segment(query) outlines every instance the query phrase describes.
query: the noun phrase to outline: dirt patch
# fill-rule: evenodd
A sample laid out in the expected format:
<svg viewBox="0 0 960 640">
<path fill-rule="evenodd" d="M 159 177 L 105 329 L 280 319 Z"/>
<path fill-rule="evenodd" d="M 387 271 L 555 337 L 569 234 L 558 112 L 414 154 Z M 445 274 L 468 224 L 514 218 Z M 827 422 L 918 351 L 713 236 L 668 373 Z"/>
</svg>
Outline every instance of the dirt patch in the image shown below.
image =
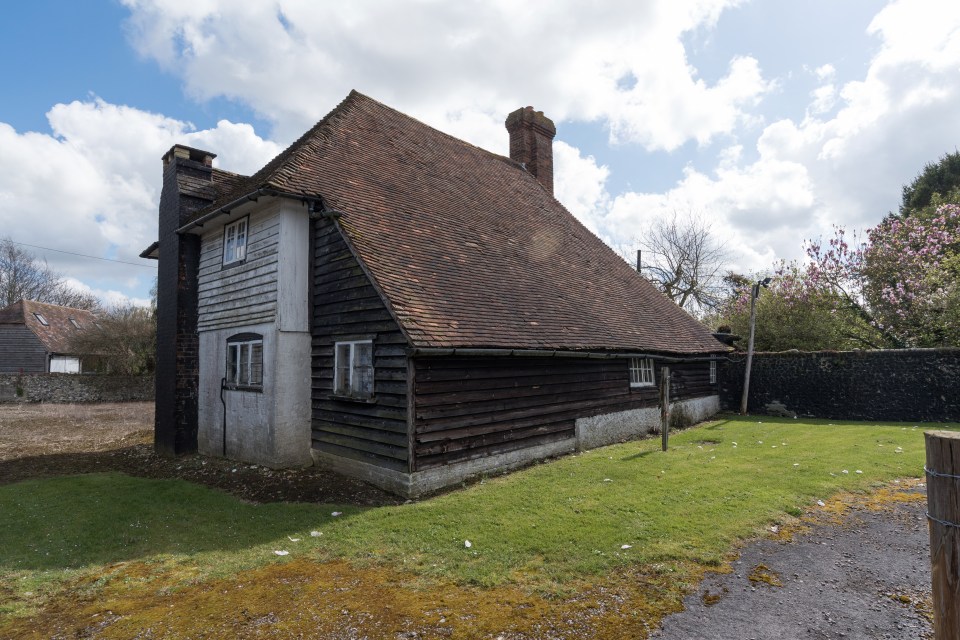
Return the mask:
<svg viewBox="0 0 960 640">
<path fill-rule="evenodd" d="M 403 500 L 365 483 L 347 478 L 321 467 L 310 467 L 303 469 L 277 470 L 216 458 L 193 455 L 169 458 L 156 455 L 153 450 L 153 403 L 110 403 L 86 405 L 23 404 L 0 404 L 0 485 L 32 478 L 111 471 L 147 478 L 178 478 L 223 490 L 243 499 L 258 502 L 309 502 L 373 506 L 398 503 Z"/>
</svg>

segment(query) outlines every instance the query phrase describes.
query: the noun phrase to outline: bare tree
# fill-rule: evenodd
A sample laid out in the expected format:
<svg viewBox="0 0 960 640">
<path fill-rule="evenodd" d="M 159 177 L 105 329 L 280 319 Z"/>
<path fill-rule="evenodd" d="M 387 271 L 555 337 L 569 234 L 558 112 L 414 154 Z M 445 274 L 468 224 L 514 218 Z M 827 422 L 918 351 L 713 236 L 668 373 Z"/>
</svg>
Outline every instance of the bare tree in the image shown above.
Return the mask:
<svg viewBox="0 0 960 640">
<path fill-rule="evenodd" d="M 651 229 L 648 237 L 635 241 L 641 250 L 641 273 L 677 304 L 694 315 L 701 316 L 718 307 L 723 298 L 725 266 L 729 256 L 724 244 L 716 240 L 712 233 L 710 224 L 699 215 L 691 213 L 680 215 L 675 211 L 670 217 L 658 220 Z"/>
<path fill-rule="evenodd" d="M 51 269 L 46 262 L 41 260 L 31 253 L 18 247 L 10 238 L 1 238 L 0 243 L 0 307 L 8 306 L 22 299 L 83 309 L 95 310 L 100 307 L 99 300 L 94 296 L 71 287 L 66 281 L 63 275 Z"/>
<path fill-rule="evenodd" d="M 100 314 L 95 324 L 88 324 L 70 340 L 71 350 L 83 356 L 85 361 L 93 364 L 95 369 L 119 375 L 140 375 L 152 373 L 155 367 L 156 335 L 155 309 L 128 305 L 113 308 Z"/>
</svg>

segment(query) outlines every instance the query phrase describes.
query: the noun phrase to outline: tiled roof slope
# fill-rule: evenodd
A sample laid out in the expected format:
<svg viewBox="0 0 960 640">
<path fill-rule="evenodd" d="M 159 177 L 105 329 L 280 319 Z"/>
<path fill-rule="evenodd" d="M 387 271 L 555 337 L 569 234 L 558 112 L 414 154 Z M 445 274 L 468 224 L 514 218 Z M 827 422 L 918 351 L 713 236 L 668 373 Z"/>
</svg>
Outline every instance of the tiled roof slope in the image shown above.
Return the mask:
<svg viewBox="0 0 960 640">
<path fill-rule="evenodd" d="M 665 297 L 588 230 L 516 162 L 465 143 L 354 91 L 327 117 L 208 211 L 244 192 L 263 187 L 322 196 L 328 207 L 344 212 L 339 222 L 415 346 L 654 351 L 684 354 L 725 351 L 709 331 Z"/>
<path fill-rule="evenodd" d="M 80 331 L 70 321 L 71 317 L 84 329 L 96 321 L 95 315 L 89 311 L 26 300 L 21 300 L 0 310 L 0 324 L 24 324 L 37 336 L 48 352 L 60 354 L 71 353 L 69 346 L 70 339 Z M 35 314 L 41 314 L 49 326 L 44 326 L 37 318 Z"/>
</svg>

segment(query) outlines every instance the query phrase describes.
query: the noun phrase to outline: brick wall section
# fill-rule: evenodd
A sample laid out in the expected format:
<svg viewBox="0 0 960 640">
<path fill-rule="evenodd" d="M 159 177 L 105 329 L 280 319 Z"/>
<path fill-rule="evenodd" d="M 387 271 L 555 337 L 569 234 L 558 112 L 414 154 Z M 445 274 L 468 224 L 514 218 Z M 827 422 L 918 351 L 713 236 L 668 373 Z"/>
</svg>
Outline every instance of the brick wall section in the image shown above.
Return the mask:
<svg viewBox="0 0 960 640">
<path fill-rule="evenodd" d="M 201 238 L 193 235 L 178 235 L 175 230 L 183 225 L 192 213 L 208 205 L 212 201 L 194 189 L 186 193 L 179 184 L 182 178 L 193 184 L 212 181 L 212 167 L 204 162 L 179 156 L 172 150 L 164 156 L 163 183 L 159 213 L 160 258 L 158 268 L 158 286 L 155 445 L 157 452 L 168 456 L 197 451 L 198 411 L 198 361 L 199 341 L 197 330 L 198 286 L 197 281 Z"/>
<path fill-rule="evenodd" d="M 960 421 L 960 349 L 906 349 L 874 351 L 756 353 L 753 359 L 748 410 L 752 413 L 765 413 L 769 403 L 780 402 L 789 410 L 801 416 L 838 419 L 905 421 Z M 725 410 L 739 411 L 746 355 L 738 354 L 719 369 L 721 404 Z"/>
<path fill-rule="evenodd" d="M 145 401 L 152 401 L 154 397 L 154 378 L 150 376 L 126 376 L 55 374 L 0 374 L 0 402 L 33 402 L 66 403 Z M 17 394 L 18 386 L 22 391 L 22 395 Z"/>
</svg>

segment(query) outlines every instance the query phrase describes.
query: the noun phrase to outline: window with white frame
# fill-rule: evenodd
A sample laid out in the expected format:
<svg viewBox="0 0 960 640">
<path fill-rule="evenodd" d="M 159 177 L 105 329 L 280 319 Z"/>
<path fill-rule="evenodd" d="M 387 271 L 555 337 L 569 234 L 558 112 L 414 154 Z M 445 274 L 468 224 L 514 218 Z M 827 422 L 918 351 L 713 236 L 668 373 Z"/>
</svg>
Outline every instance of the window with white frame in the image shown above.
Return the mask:
<svg viewBox="0 0 960 640">
<path fill-rule="evenodd" d="M 263 382 L 263 342 L 261 334 L 251 333 L 232 335 L 227 341 L 226 364 L 226 383 L 236 388 L 255 389 L 261 389 Z"/>
<path fill-rule="evenodd" d="M 374 393 L 374 380 L 373 349 L 371 340 L 335 342 L 334 395 L 365 399 L 373 398 Z"/>
<path fill-rule="evenodd" d="M 248 218 L 244 218 L 225 226 L 224 231 L 223 258 L 222 263 L 224 266 L 243 261 L 246 255 L 248 232 Z"/>
<path fill-rule="evenodd" d="M 33 314 L 40 323 L 41 325 L 45 326 L 49 326 L 48 322 L 42 314 L 34 312 L 36 313 Z"/>
<path fill-rule="evenodd" d="M 717 360 L 711 360 L 709 364 L 710 366 L 709 372 L 710 374 L 710 384 L 715 384 L 717 381 Z"/>
<path fill-rule="evenodd" d="M 649 358 L 629 358 L 630 384 L 631 387 L 640 387 L 651 386 L 655 385 L 654 374 L 653 360 Z"/>
</svg>

